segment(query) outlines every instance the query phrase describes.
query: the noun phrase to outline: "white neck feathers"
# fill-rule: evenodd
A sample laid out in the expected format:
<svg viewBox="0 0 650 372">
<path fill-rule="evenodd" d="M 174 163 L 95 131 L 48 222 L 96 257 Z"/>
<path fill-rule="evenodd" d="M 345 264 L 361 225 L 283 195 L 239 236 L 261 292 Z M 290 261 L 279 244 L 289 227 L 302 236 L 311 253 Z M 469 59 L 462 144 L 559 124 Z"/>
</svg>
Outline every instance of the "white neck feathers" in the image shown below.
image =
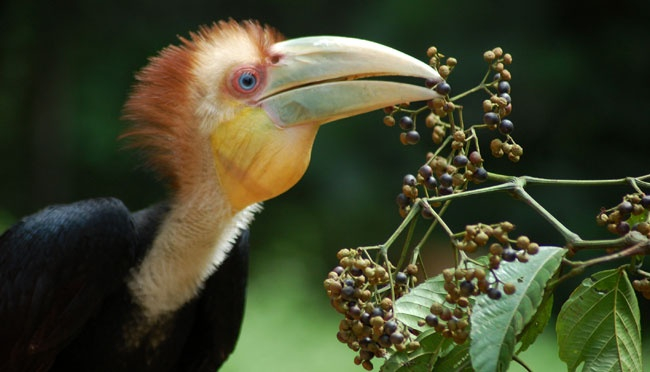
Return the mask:
<svg viewBox="0 0 650 372">
<path fill-rule="evenodd" d="M 205 281 L 219 266 L 226 258 L 237 238 L 253 219 L 255 213 L 262 208 L 257 203 L 233 215 L 228 208 L 224 208 L 220 198 L 203 198 L 199 200 L 191 200 L 172 208 L 162 223 L 150 249 L 145 256 L 140 266 L 135 268 L 128 283 L 128 287 L 137 303 L 142 307 L 145 316 L 151 320 L 177 310 L 197 295 L 203 287 Z"/>
</svg>

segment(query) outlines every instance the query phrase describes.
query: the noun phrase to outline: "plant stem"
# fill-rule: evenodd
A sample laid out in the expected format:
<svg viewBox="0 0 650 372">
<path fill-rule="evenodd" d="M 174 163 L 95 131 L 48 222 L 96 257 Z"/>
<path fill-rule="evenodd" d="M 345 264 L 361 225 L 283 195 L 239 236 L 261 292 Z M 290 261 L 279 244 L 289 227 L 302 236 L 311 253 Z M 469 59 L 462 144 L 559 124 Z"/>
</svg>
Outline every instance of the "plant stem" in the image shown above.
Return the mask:
<svg viewBox="0 0 650 372">
<path fill-rule="evenodd" d="M 396 230 L 391 235 L 386 241 L 385 243 L 380 246 L 380 254 L 387 258 L 387 251 L 389 247 L 390 247 L 403 231 L 413 218 L 419 214 L 421 208 L 420 203 L 414 203 L 411 208 L 411 209 L 407 215 L 403 220 Z"/>
<path fill-rule="evenodd" d="M 629 184 L 640 192 L 637 186 L 642 186 L 646 188 L 650 188 L 650 183 L 642 180 L 650 178 L 650 174 L 637 177 L 627 177 L 615 179 L 588 180 L 566 179 L 551 179 L 528 176 L 521 176 L 517 177 L 490 172 L 488 174 L 488 179 L 501 183 L 506 182 L 511 182 L 515 180 L 521 180 L 524 184 L 555 185 L 582 186 L 601 186 L 622 185 Z"/>
<path fill-rule="evenodd" d="M 516 362 L 523 368 L 527 371 L 529 372 L 533 372 L 533 370 L 521 359 L 516 355 L 514 355 L 513 354 L 512 359 Z"/>
<path fill-rule="evenodd" d="M 404 246 L 403 246 L 401 254 L 397 264 L 396 267 L 399 270 L 402 266 L 403 265 L 409 250 L 409 246 L 418 220 L 416 218 L 410 225 L 410 227 L 407 233 L 407 236 L 404 242 Z"/>
<path fill-rule="evenodd" d="M 418 257 L 419 257 L 419 253 L 421 248 L 428 239 L 430 235 L 438 224 L 440 220 L 435 219 L 431 224 L 421 239 L 418 243 L 414 248 L 411 263 L 415 264 Z M 452 201 L 446 201 L 438 214 L 441 218 L 449 207 Z"/>
<path fill-rule="evenodd" d="M 650 249 L 650 243 L 646 240 L 645 242 L 641 242 L 623 250 L 611 254 L 580 262 L 575 262 L 564 259 L 562 263 L 572 266 L 571 270 L 557 279 L 548 284 L 547 288 L 552 289 L 559 284 L 570 278 L 582 273 L 589 267 L 594 265 L 612 261 L 632 256 L 647 254 Z"/>
<path fill-rule="evenodd" d="M 568 244 L 573 245 L 583 241 L 580 237 L 565 226 L 532 197 L 525 190 L 523 186 L 518 186 L 513 191 L 517 197 L 536 211 L 560 233 Z"/>
</svg>

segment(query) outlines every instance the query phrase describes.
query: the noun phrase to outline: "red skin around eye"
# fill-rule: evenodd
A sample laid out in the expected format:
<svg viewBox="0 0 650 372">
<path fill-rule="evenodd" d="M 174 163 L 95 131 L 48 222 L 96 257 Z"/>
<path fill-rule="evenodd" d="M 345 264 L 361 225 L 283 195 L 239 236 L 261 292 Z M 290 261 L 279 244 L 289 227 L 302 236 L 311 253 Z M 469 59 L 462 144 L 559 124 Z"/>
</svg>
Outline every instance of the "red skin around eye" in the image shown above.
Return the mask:
<svg viewBox="0 0 650 372">
<path fill-rule="evenodd" d="M 259 92 L 264 85 L 264 74 L 262 70 L 256 67 L 252 66 L 246 66 L 237 69 L 232 73 L 229 86 L 232 94 L 237 97 L 241 97 L 241 98 L 254 96 L 255 94 Z M 249 74 L 255 78 L 257 82 L 256 86 L 251 89 L 247 90 L 243 88 L 240 84 L 240 77 L 245 74 Z"/>
</svg>

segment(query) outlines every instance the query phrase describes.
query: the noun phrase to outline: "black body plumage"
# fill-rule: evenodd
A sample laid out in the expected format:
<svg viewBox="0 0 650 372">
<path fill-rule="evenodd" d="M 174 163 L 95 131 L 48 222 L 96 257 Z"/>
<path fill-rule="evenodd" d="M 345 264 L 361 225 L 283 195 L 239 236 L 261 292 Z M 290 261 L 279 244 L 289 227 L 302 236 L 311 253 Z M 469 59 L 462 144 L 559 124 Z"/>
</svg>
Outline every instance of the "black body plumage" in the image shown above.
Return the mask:
<svg viewBox="0 0 650 372">
<path fill-rule="evenodd" d="M 232 351 L 238 336 L 243 314 L 248 260 L 248 246 L 247 231 L 241 235 L 227 258 L 215 273 L 209 277 L 199 295 L 176 311 L 152 323 L 144 317 L 128 291 L 127 285 L 130 275 L 149 249 L 169 208 L 162 204 L 131 214 L 121 201 L 109 197 L 47 208 L 20 221 L 0 236 L 0 371 L 216 371 Z"/>
</svg>

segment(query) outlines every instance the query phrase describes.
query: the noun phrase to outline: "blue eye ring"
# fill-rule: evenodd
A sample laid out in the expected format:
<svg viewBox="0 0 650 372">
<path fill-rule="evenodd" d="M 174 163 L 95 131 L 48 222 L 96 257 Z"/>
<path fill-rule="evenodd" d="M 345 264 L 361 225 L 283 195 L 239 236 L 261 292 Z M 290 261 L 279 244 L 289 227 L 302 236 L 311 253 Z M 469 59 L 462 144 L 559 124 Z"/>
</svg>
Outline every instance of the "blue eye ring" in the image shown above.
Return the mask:
<svg viewBox="0 0 650 372">
<path fill-rule="evenodd" d="M 254 67 L 244 67 L 236 70 L 232 76 L 231 81 L 231 85 L 235 92 L 240 95 L 249 95 L 256 92 L 261 85 L 262 80 L 260 70 Z"/>
<path fill-rule="evenodd" d="M 238 81 L 237 81 L 239 88 L 245 91 L 250 91 L 254 89 L 257 85 L 257 79 L 256 75 L 249 71 L 245 71 L 239 75 Z"/>
</svg>

